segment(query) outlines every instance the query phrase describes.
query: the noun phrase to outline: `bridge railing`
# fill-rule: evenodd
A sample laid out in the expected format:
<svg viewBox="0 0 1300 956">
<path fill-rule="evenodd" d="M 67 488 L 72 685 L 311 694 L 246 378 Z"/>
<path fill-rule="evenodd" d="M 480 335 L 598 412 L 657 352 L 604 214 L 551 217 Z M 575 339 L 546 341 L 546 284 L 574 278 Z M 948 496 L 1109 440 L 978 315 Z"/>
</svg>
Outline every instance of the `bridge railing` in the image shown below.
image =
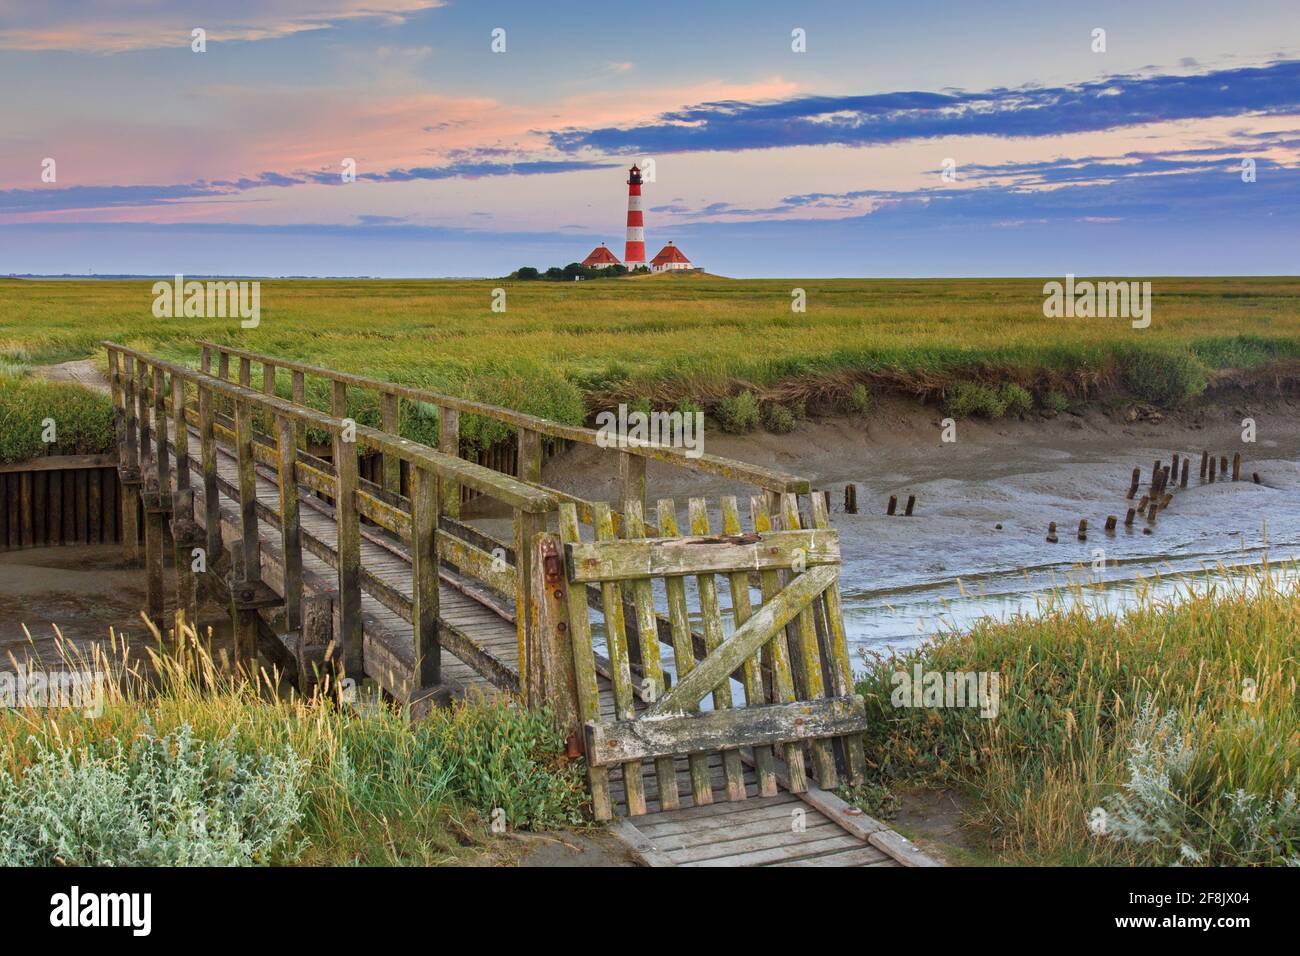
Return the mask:
<svg viewBox="0 0 1300 956">
<path fill-rule="evenodd" d="M 402 401 L 423 403 L 437 409 L 439 425 L 439 449 L 447 455 L 460 457 L 460 415 L 471 414 L 493 419 L 516 429 L 519 440 L 515 478 L 544 489 L 559 501 L 575 504 L 580 522 L 594 526 L 594 502 L 541 484 L 543 439 L 563 440 L 605 448 L 600 433 L 584 426 L 565 424 L 504 408 L 402 384 L 378 380 L 212 342 L 202 340 L 202 369 L 224 380 L 231 378 L 235 362 L 239 381 L 247 387 L 253 380 L 252 365 L 260 366 L 260 389 L 274 395 L 278 370 L 289 372 L 291 401 L 305 406 L 308 377 L 330 382 L 331 414 L 340 418 L 346 415 L 349 388 L 372 393 L 378 398 L 383 433 L 398 435 Z M 618 509 L 631 499 L 646 504 L 646 464 L 652 460 L 690 471 L 733 480 L 763 492 L 774 506 L 782 494 L 809 495 L 809 479 L 756 465 L 709 454 L 691 456 L 682 449 L 661 444 L 626 442 L 607 450 L 617 456 L 620 488 L 614 504 Z M 395 493 L 401 491 L 400 465 L 383 459 L 383 488 Z M 444 513 L 459 518 L 460 489 L 449 480 L 443 498 Z M 621 528 L 622 512 L 614 511 L 615 525 Z"/>
<path fill-rule="evenodd" d="M 440 686 L 440 641 L 454 636 L 438 628 L 439 558 L 469 569 L 515 597 L 521 662 L 533 644 L 531 541 L 545 529 L 546 514 L 557 507 L 557 497 L 543 489 L 382 430 L 354 423 L 343 415 L 328 414 L 251 387 L 246 363 L 237 384 L 106 340 L 123 491 L 123 520 L 134 526 L 136 496 L 144 500 L 149 615 L 162 626 L 163 524 L 170 517 L 177 550 L 178 606 L 193 612 L 197 591 L 188 548 L 206 540 L 205 564 L 212 569 L 223 555 L 220 500 L 223 492 L 238 505 L 238 541 L 230 553 L 227 585 L 236 615 L 236 654 L 244 660 L 256 660 L 257 609 L 283 602 L 287 630 L 302 632 L 304 609 L 299 485 L 317 491 L 333 500 L 336 544 L 319 554 L 338 572 L 336 644 L 342 666 L 350 673 L 363 674 L 362 587 L 413 625 L 414 665 L 404 687 L 387 687 L 402 697 Z M 465 485 L 512 509 L 516 560 L 507 566 L 488 552 L 440 531 L 440 515 L 450 487 Z M 411 549 L 412 598 L 397 593 L 361 566 L 362 515 L 397 534 Z M 364 485 L 359 476 L 358 451 L 361 446 L 379 451 L 394 471 L 406 463 L 409 495 L 402 496 Z M 278 595 L 264 581 L 258 516 L 280 527 L 283 575 Z M 274 508 L 257 499 L 257 467 L 274 468 L 279 497 Z M 312 456 L 300 446 L 309 427 L 330 436 L 332 462 Z M 218 443 L 224 444 L 237 460 L 237 481 L 229 484 L 218 475 Z M 192 470 L 200 475 L 206 531 L 202 536 L 193 518 Z M 472 664 L 474 647 L 447 648 Z M 198 457 L 191 460 L 191 428 L 197 431 Z"/>
</svg>

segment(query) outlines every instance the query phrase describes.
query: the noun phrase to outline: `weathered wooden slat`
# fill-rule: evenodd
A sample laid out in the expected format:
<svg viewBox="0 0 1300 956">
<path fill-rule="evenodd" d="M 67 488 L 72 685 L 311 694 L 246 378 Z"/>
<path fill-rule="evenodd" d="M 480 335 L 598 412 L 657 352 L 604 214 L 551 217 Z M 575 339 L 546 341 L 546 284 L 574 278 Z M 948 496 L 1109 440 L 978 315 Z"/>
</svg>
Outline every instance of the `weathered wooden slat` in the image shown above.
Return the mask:
<svg viewBox="0 0 1300 956">
<path fill-rule="evenodd" d="M 797 655 L 801 666 L 794 668 L 795 688 L 797 696 L 803 700 L 814 700 L 825 695 L 821 655 L 818 643 L 813 608 L 808 608 L 797 616 L 794 631 L 797 637 Z M 839 785 L 832 746 L 828 740 L 814 740 L 811 745 L 814 766 L 820 786 L 829 791 Z M 797 530 L 800 526 L 797 497 L 792 494 L 782 494 L 781 499 L 781 510 L 783 525 L 786 530 Z M 797 582 L 803 575 L 795 574 L 791 583 Z"/>
<path fill-rule="evenodd" d="M 788 635 L 783 631 L 774 635 L 763 648 L 761 658 L 764 677 L 771 684 L 766 696 L 770 702 L 790 702 L 795 700 L 795 695 L 787 641 Z M 788 786 L 793 792 L 800 793 L 808 788 L 803 753 L 800 744 L 787 744 L 783 749 L 789 776 Z M 772 530 L 770 514 L 766 495 L 751 496 L 751 514 L 754 530 L 761 534 Z M 764 604 L 773 600 L 781 590 L 779 573 L 775 571 L 760 572 L 760 590 Z"/>
<path fill-rule="evenodd" d="M 826 589 L 822 599 L 824 603 L 824 618 L 829 631 L 831 694 L 840 697 L 853 693 L 852 672 L 838 583 Z M 865 772 L 865 758 L 862 734 L 852 734 L 843 739 L 846 769 L 851 783 L 855 785 L 862 783 Z M 825 498 L 814 494 L 811 505 L 811 514 L 814 527 L 821 529 L 829 529 L 829 517 Z"/>
<path fill-rule="evenodd" d="M 722 750 L 725 761 L 727 748 L 757 745 L 768 745 L 806 739 L 822 738 L 862 732 L 865 726 L 865 709 L 861 696 L 854 696 L 715 711 L 652 719 L 589 722 L 586 727 L 588 759 L 599 765 L 608 765 L 638 759 Z"/>
<path fill-rule="evenodd" d="M 649 576 L 633 581 L 631 585 L 643 681 L 649 687 L 642 687 L 651 702 L 663 693 L 665 682 L 659 649 L 658 626 L 654 604 L 652 583 Z M 661 809 L 673 809 L 680 805 L 671 751 L 656 759 L 656 770 L 659 786 Z M 630 538 L 640 538 L 645 532 L 642 500 L 628 499 L 624 502 L 625 534 Z"/>
<path fill-rule="evenodd" d="M 411 567 L 413 594 L 412 607 L 412 623 L 415 670 L 421 687 L 434 687 L 441 683 L 438 615 L 439 611 L 439 587 L 436 533 L 438 518 L 438 498 L 437 477 L 425 469 L 415 468 L 410 474 L 413 514 L 411 540 Z"/>
<path fill-rule="evenodd" d="M 594 583 L 609 580 L 632 580 L 640 578 L 787 569 L 798 559 L 808 567 L 841 563 L 837 532 L 828 530 L 796 530 L 757 534 L 729 533 L 719 536 L 698 536 L 676 539 L 619 540 L 608 542 L 589 542 L 568 546 L 575 581 Z"/>
<path fill-rule="evenodd" d="M 733 621 L 736 628 L 742 627 L 752 615 L 753 609 L 750 593 L 749 574 L 743 571 L 730 574 L 728 580 L 732 606 Z M 767 703 L 759 666 L 759 654 L 748 656 L 742 666 L 742 682 L 748 707 L 754 707 Z M 775 794 L 778 787 L 774 771 L 774 752 L 770 746 L 757 746 L 754 750 L 761 793 L 766 796 Z M 737 502 L 735 496 L 724 496 L 720 502 L 724 534 L 737 535 L 742 532 Z"/>
<path fill-rule="evenodd" d="M 699 597 L 701 626 L 707 652 L 710 657 L 723 645 L 723 630 L 715 577 L 708 572 L 695 576 Z M 744 774 L 738 751 L 731 749 L 722 751 L 729 799 L 742 801 L 746 796 Z M 688 510 L 692 534 L 709 536 L 711 531 L 706 501 L 702 498 L 694 497 L 689 499 Z M 712 700 L 715 710 L 725 710 L 733 706 L 730 675 L 734 668 L 728 668 L 712 687 Z M 698 682 L 708 671 L 709 659 L 707 656 L 700 668 L 691 673 Z M 749 654 L 734 662 L 738 667 Z"/>
<path fill-rule="evenodd" d="M 679 682 L 693 670 L 696 664 L 695 645 L 689 619 L 684 578 L 668 577 L 665 581 L 675 668 Z M 692 799 L 697 806 L 709 804 L 712 800 L 712 791 L 709 781 L 707 758 L 701 754 L 691 754 L 689 759 Z M 671 499 L 662 499 L 657 502 L 656 514 L 661 536 L 670 537 L 678 535 L 675 505 Z M 691 711 L 698 710 L 698 699 L 689 707 Z"/>
<path fill-rule="evenodd" d="M 337 600 L 341 625 L 340 641 L 343 667 L 348 675 L 364 675 L 361 610 L 361 542 L 356 497 L 358 481 L 358 462 L 355 443 L 345 440 L 344 430 L 338 427 L 333 434 L 334 463 L 336 474 L 335 505 L 337 552 L 338 596 Z"/>
<path fill-rule="evenodd" d="M 589 615 L 584 588 L 567 588 L 567 597 L 576 689 L 582 722 L 598 720 L 600 716 L 599 690 L 595 668 Z M 593 801 L 593 813 L 597 820 L 609 820 L 612 816 L 607 768 L 588 765 L 588 782 Z M 581 540 L 576 508 L 569 504 L 561 504 L 559 508 L 559 528 L 562 541 L 569 543 Z"/>
<path fill-rule="evenodd" d="M 617 584 L 608 582 L 601 585 L 607 646 L 611 663 L 616 712 L 620 720 L 635 719 L 630 663 L 621 587 Z M 646 813 L 644 787 L 641 764 L 637 761 L 623 765 L 623 772 L 629 813 L 634 816 Z M 611 512 L 607 504 L 597 506 L 594 530 L 599 540 L 613 540 L 614 532 Z"/>
<path fill-rule="evenodd" d="M 680 678 L 677 684 L 648 711 L 651 716 L 685 713 L 689 707 L 729 677 L 730 673 L 777 631 L 804 611 L 810 603 L 838 578 L 838 569 L 833 566 L 822 566 L 798 577 L 759 609 L 744 625 L 727 638 L 688 674 Z"/>
<path fill-rule="evenodd" d="M 296 437 L 292 421 L 282 415 L 276 417 L 278 465 L 277 476 L 282 545 L 284 560 L 284 593 L 287 630 L 295 631 L 302 628 L 303 575 L 301 527 L 298 486 L 294 477 L 297 452 Z M 178 433 L 185 430 L 179 427 Z"/>
</svg>

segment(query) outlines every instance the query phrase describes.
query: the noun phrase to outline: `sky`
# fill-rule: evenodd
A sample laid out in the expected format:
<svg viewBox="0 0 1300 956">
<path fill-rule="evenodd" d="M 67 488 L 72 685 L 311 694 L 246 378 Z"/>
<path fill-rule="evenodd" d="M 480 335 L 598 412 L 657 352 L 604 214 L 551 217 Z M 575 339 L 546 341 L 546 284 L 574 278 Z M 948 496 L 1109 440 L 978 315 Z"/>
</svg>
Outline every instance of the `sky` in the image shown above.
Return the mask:
<svg viewBox="0 0 1300 956">
<path fill-rule="evenodd" d="M 0 0 L 0 274 L 501 276 L 522 265 L 565 265 L 603 242 L 622 257 L 630 163 L 652 170 L 643 189 L 647 254 L 673 240 L 700 268 L 735 277 L 1296 274 L 1300 265 L 1300 4 L 1292 0 L 1094 0 L 1090 2 L 688 2 L 665 0 L 638 6 L 456 0 Z"/>
</svg>

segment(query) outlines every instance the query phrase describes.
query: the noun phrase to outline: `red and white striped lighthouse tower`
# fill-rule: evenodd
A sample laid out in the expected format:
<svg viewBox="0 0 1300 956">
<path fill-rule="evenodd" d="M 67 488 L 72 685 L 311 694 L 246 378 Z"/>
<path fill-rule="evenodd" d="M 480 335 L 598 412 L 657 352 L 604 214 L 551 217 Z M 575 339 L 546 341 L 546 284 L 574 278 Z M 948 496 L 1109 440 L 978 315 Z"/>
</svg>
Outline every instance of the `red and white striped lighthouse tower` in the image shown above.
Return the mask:
<svg viewBox="0 0 1300 956">
<path fill-rule="evenodd" d="M 624 264 L 629 270 L 646 265 L 644 240 L 643 217 L 641 198 L 641 187 L 642 181 L 640 169 L 635 164 L 630 168 L 628 181 L 629 189 L 626 240 Z"/>
</svg>

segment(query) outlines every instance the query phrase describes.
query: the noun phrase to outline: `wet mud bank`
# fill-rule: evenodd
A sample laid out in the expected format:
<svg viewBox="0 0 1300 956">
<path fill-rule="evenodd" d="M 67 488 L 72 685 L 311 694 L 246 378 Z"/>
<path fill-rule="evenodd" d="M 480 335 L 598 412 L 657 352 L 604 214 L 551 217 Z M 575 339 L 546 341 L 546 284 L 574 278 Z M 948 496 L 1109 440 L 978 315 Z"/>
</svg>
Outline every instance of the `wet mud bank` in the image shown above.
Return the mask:
<svg viewBox="0 0 1300 956">
<path fill-rule="evenodd" d="M 1164 414 L 1138 409 L 1094 410 L 1021 420 L 958 420 L 951 441 L 944 441 L 943 412 L 908 402 L 882 402 L 861 418 L 808 420 L 786 435 L 707 435 L 704 451 L 798 473 L 830 493 L 833 521 L 841 536 L 846 624 L 858 653 L 909 646 L 939 631 L 967 625 L 978 617 L 1036 610 L 1074 585 L 1105 585 L 1087 597 L 1117 608 L 1159 578 L 1164 588 L 1177 588 L 1205 568 L 1296 560 L 1300 547 L 1300 401 L 1277 399 L 1258 404 L 1241 399 Z M 1144 516 L 1124 528 L 1132 470 L 1141 467 L 1139 498 L 1146 492 L 1156 458 L 1168 465 L 1174 452 L 1193 459 L 1189 482 L 1149 526 Z M 591 498 L 616 498 L 617 480 L 597 448 L 574 448 L 547 466 L 546 483 Z M 648 477 L 651 497 L 675 497 L 682 508 L 688 495 L 750 494 L 753 490 L 651 462 Z M 1216 456 L 1242 455 L 1242 481 L 1201 482 L 1198 473 L 1202 450 Z M 844 487 L 854 483 L 859 514 L 844 513 Z M 1243 418 L 1254 420 L 1254 442 L 1243 441 Z M 1058 525 L 1058 543 L 1045 541 L 1050 521 Z M 1115 534 L 1103 531 L 1109 514 L 1120 519 Z M 1075 536 L 1080 518 L 1089 522 L 1086 541 Z M 899 497 L 898 515 L 886 515 L 890 495 Z M 917 497 L 913 516 L 902 515 L 909 494 Z"/>
</svg>

